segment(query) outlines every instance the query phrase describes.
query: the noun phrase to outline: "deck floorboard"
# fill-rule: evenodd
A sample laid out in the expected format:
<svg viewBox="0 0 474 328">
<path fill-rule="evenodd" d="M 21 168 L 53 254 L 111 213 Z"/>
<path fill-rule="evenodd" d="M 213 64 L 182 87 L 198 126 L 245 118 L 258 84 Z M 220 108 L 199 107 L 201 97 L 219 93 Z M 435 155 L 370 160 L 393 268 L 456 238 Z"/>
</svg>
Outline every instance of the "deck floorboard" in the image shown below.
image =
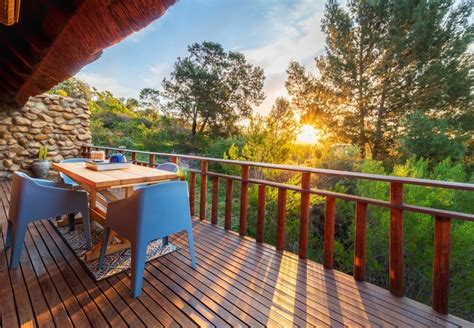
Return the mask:
<svg viewBox="0 0 474 328">
<path fill-rule="evenodd" d="M 8 201 L 11 187 L 9 180 L 0 181 L 0 327 L 146 327 L 261 327 L 319 326 L 427 327 L 474 327 L 473 324 L 451 315 L 447 316 L 434 312 L 430 307 L 406 298 L 395 297 L 386 290 L 371 284 L 357 282 L 350 276 L 334 270 L 326 270 L 318 263 L 300 260 L 296 255 L 288 252 L 278 252 L 270 245 L 257 243 L 251 239 L 198 220 L 193 222 L 197 269 L 191 269 L 185 234 L 172 235 L 171 240 L 180 247 L 178 251 L 146 264 L 142 296 L 138 300 L 130 296 L 130 273 L 122 273 L 99 282 L 94 281 L 47 220 L 39 221 L 29 225 L 18 270 L 9 270 L 7 264 L 11 253 L 5 250 Z"/>
</svg>

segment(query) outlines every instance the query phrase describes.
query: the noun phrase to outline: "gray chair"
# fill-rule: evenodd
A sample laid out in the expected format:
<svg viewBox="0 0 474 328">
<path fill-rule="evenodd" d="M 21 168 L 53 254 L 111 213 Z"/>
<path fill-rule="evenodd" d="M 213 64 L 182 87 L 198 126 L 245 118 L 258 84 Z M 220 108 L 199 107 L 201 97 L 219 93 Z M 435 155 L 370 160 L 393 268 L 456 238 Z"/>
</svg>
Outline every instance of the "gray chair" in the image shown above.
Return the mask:
<svg viewBox="0 0 474 328">
<path fill-rule="evenodd" d="M 145 187 L 134 192 L 131 197 L 110 203 L 108 207 L 104 237 L 99 262 L 99 269 L 103 266 L 106 250 L 111 229 L 131 242 L 131 258 L 132 292 L 134 297 L 138 297 L 141 292 L 142 282 L 146 257 L 147 245 L 152 241 L 178 232 L 185 231 L 187 235 L 192 267 L 195 268 L 194 243 L 193 244 L 192 225 L 189 203 L 187 183 L 183 181 L 172 181 Z"/>
<path fill-rule="evenodd" d="M 86 235 L 86 248 L 91 249 L 91 234 L 89 217 L 87 192 L 72 190 L 70 186 L 46 180 L 30 178 L 26 173 L 15 172 L 13 176 L 6 242 L 6 249 L 12 247 L 10 265 L 13 270 L 18 266 L 20 258 L 22 246 L 27 228 L 28 224 L 34 221 L 58 216 L 70 213 L 82 213 L 84 230 Z"/>
<path fill-rule="evenodd" d="M 78 184 L 68 176 L 62 172 L 59 172 L 59 181 L 61 182 L 69 185 L 73 188 L 77 188 Z M 74 231 L 75 229 L 75 213 L 68 213 L 69 231 Z M 84 158 L 69 158 L 71 159 L 66 159 L 61 161 L 61 163 L 80 163 L 88 161 L 88 159 Z"/>
<path fill-rule="evenodd" d="M 174 163 L 170 162 L 166 162 L 158 165 L 156 168 L 162 170 L 174 173 L 178 173 L 180 169 L 178 165 Z M 163 238 L 163 243 L 164 245 L 168 244 L 169 240 L 168 236 L 167 236 Z"/>
<path fill-rule="evenodd" d="M 178 173 L 179 171 L 179 167 L 177 164 L 169 162 L 164 162 L 166 163 L 159 164 L 156 168 L 161 170 L 168 171 L 174 173 Z"/>
<path fill-rule="evenodd" d="M 78 187 L 78 184 L 64 173 L 60 172 L 59 174 L 61 183 L 62 182 L 68 184 L 74 187 Z M 66 159 L 61 161 L 61 163 L 79 163 L 88 161 L 88 159 L 84 158 L 69 158 L 71 159 Z"/>
</svg>

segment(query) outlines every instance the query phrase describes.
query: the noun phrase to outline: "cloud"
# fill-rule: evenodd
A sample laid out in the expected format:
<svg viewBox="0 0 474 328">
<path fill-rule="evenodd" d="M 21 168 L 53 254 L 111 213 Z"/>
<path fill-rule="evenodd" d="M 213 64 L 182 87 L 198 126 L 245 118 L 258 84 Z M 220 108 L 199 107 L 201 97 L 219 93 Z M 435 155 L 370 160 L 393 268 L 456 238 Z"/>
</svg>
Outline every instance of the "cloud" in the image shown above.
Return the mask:
<svg viewBox="0 0 474 328">
<path fill-rule="evenodd" d="M 131 88 L 126 86 L 122 84 L 118 81 L 110 77 L 106 77 L 98 74 L 85 72 L 80 71 L 76 76 L 78 78 L 86 82 L 100 91 L 109 91 L 118 97 L 133 98 L 137 98 L 137 92 L 135 88 Z"/>
<path fill-rule="evenodd" d="M 170 74 L 173 68 L 173 64 L 171 63 L 159 63 L 150 66 L 147 73 L 146 73 L 144 78 L 143 79 L 144 84 L 148 87 L 155 88 L 155 89 L 160 88 L 163 78 L 168 77 Z"/>
<path fill-rule="evenodd" d="M 256 110 L 261 113 L 268 113 L 275 99 L 279 96 L 286 96 L 286 91 L 284 85 L 286 78 L 286 69 L 290 61 L 294 60 L 303 64 L 310 70 L 314 71 L 314 58 L 323 52 L 324 42 L 324 35 L 321 31 L 321 20 L 324 14 L 324 7 L 316 1 L 307 0 L 301 2 L 296 5 L 279 5 L 275 6 L 267 13 L 264 24 L 265 28 L 265 34 L 275 36 L 272 38 L 267 38 L 268 41 L 260 46 L 241 50 L 250 62 L 263 68 L 267 77 L 264 88 L 267 98 Z"/>
</svg>

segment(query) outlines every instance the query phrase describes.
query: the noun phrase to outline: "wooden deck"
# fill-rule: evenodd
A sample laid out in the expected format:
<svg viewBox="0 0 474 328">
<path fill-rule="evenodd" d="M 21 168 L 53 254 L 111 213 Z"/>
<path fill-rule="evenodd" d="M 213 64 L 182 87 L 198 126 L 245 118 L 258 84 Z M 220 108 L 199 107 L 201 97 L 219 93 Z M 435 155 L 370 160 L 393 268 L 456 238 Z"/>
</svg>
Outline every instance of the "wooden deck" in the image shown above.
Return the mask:
<svg viewBox="0 0 474 328">
<path fill-rule="evenodd" d="M 220 327 L 233 326 L 400 326 L 406 327 L 474 326 L 470 323 L 455 317 L 438 314 L 429 307 L 406 298 L 396 298 L 386 290 L 367 283 L 356 283 L 353 277 L 334 270 L 324 270 L 320 264 L 299 260 L 295 254 L 275 252 L 274 247 L 245 238 L 203 222 L 194 221 L 194 232 L 198 269 L 193 271 L 189 265 L 189 255 L 182 236 L 171 237 L 172 241 L 182 246 L 179 251 L 150 262 L 146 266 L 143 294 L 138 300 L 130 296 L 129 275 L 122 273 L 97 283 L 89 276 L 73 253 L 46 220 L 29 225 L 19 269 L 9 271 L 7 265 L 9 254 L 4 247 L 10 185 L 8 181 L 2 181 L 0 187 L 0 326 L 7 328 L 20 326 L 75 327 L 111 327 L 214 326 Z"/>
</svg>

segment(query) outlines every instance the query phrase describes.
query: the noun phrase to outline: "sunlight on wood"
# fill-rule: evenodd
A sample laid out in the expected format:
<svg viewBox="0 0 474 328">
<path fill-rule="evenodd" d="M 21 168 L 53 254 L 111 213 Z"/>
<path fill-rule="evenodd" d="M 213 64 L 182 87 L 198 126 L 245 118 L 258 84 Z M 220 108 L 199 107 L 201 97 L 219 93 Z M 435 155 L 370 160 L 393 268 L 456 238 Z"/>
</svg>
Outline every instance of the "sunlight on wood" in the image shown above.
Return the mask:
<svg viewBox="0 0 474 328">
<path fill-rule="evenodd" d="M 319 142 L 320 138 L 320 131 L 314 127 L 310 125 L 302 125 L 300 129 L 296 139 L 296 142 L 300 144 L 315 144 Z"/>
</svg>

